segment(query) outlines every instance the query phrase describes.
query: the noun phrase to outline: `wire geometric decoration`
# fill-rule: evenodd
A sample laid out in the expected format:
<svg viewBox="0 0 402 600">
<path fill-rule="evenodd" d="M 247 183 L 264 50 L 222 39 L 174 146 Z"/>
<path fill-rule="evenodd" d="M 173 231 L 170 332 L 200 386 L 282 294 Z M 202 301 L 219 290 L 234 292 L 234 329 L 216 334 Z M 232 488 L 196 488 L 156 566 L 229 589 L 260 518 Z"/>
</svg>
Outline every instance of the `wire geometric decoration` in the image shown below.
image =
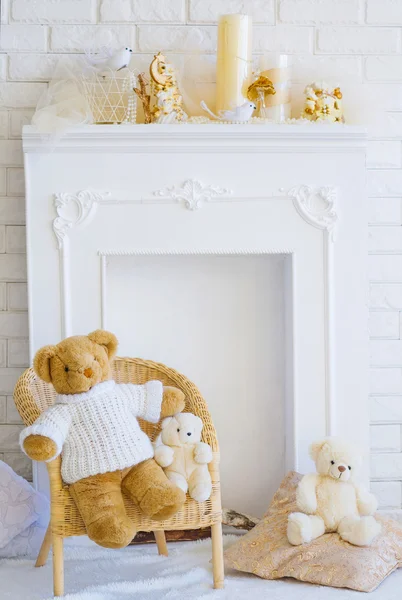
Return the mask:
<svg viewBox="0 0 402 600">
<path fill-rule="evenodd" d="M 136 95 L 133 89 L 136 84 L 136 78 L 133 72 L 127 68 L 122 69 L 118 71 L 114 71 L 108 68 L 88 75 L 82 75 L 82 80 L 85 92 L 92 114 L 94 123 L 99 124 L 136 123 Z"/>
</svg>

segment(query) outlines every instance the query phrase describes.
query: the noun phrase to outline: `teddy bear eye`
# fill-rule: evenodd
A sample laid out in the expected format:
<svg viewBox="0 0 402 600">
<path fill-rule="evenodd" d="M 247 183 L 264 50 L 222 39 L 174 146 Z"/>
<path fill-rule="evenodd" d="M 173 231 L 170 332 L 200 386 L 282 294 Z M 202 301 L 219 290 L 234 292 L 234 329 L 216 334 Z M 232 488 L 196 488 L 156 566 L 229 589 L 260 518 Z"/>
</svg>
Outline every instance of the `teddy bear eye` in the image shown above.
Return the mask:
<svg viewBox="0 0 402 600">
<path fill-rule="evenodd" d="M 336 463 L 332 460 L 331 459 L 331 464 L 333 465 Z"/>
<path fill-rule="evenodd" d="M 66 373 L 67 371 L 68 373 L 69 369 L 66 365 L 64 369 Z"/>
<path fill-rule="evenodd" d="M 352 467 L 350 466 L 348 466 L 348 468 L 350 471 Z"/>
<path fill-rule="evenodd" d="M 178 427 L 177 432 L 180 432 L 180 429 Z"/>
</svg>

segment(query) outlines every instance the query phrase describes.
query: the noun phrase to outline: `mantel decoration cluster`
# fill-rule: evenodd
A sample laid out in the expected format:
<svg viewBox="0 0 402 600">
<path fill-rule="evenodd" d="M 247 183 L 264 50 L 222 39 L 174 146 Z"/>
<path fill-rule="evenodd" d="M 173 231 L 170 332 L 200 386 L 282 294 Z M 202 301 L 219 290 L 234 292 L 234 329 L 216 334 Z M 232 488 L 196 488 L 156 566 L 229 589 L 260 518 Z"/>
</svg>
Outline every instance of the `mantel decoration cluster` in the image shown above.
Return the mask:
<svg viewBox="0 0 402 600">
<path fill-rule="evenodd" d="M 299 119 L 291 119 L 292 56 L 275 53 L 261 55 L 253 70 L 252 41 L 252 18 L 245 14 L 225 14 L 218 19 L 215 107 L 213 97 L 208 97 L 208 104 L 199 92 L 195 100 L 193 95 L 199 78 L 200 62 L 191 71 L 191 78 L 186 79 L 183 73 L 178 74 L 162 51 L 155 54 L 147 73 L 133 69 L 133 51 L 128 45 L 117 50 L 103 47 L 94 52 L 87 51 L 83 60 L 69 61 L 68 57 L 63 57 L 57 67 L 48 88 L 39 101 L 32 123 L 43 133 L 59 133 L 61 129 L 88 123 L 101 124 L 135 124 L 143 119 L 137 117 L 137 100 L 142 108 L 144 124 L 242 124 L 246 123 L 259 124 L 286 123 L 297 121 L 335 123 L 344 123 L 341 88 L 323 81 L 313 82 L 306 86 L 304 106 Z"/>
<path fill-rule="evenodd" d="M 199 104 L 206 115 L 195 117 L 187 115 L 183 108 L 183 99 L 178 87 L 175 71 L 161 52 L 156 54 L 150 66 L 150 94 L 147 89 L 145 72 L 139 75 L 140 89 L 135 90 L 143 105 L 145 123 L 273 123 L 287 122 L 291 117 L 291 75 L 292 57 L 281 54 L 269 54 L 260 57 L 258 68 L 253 73 L 252 40 L 252 18 L 244 14 L 227 14 L 219 17 L 218 30 L 216 79 L 216 113 L 203 101 Z M 344 122 L 342 104 L 342 94 L 339 87 L 332 88 L 326 82 L 313 82 L 305 88 L 305 105 L 300 118 L 310 121 Z M 154 98 L 151 110 L 152 97 Z"/>
<path fill-rule="evenodd" d="M 263 123 L 282 122 L 291 117 L 290 89 L 291 81 L 290 57 L 283 55 L 273 55 L 261 57 L 257 72 L 252 72 L 252 18 L 244 14 L 228 14 L 220 17 L 218 24 L 217 60 L 216 75 L 216 113 L 203 100 L 199 103 L 206 116 L 188 116 L 183 109 L 183 100 L 178 87 L 174 68 L 166 60 L 165 56 L 160 52 L 156 54 L 150 66 L 150 89 L 148 93 L 145 72 L 139 75 L 140 88 L 134 89 L 143 104 L 145 123 L 208 123 L 212 122 L 223 123 L 248 123 L 252 122 Z"/>
</svg>

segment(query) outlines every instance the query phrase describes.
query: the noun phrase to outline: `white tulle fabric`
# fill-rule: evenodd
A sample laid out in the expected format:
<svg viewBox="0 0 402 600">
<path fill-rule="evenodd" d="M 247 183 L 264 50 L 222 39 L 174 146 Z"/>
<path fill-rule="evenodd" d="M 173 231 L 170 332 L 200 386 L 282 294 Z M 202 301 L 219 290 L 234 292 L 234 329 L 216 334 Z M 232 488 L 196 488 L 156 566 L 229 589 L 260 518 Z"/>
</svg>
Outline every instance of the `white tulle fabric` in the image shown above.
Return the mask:
<svg viewBox="0 0 402 600">
<path fill-rule="evenodd" d="M 83 74 L 91 74 L 92 68 L 83 57 L 77 56 L 73 58 L 63 57 L 58 63 L 47 88 L 40 97 L 31 122 L 41 134 L 52 136 L 62 135 L 69 127 L 92 123 L 93 119 L 84 91 L 82 81 Z"/>
</svg>

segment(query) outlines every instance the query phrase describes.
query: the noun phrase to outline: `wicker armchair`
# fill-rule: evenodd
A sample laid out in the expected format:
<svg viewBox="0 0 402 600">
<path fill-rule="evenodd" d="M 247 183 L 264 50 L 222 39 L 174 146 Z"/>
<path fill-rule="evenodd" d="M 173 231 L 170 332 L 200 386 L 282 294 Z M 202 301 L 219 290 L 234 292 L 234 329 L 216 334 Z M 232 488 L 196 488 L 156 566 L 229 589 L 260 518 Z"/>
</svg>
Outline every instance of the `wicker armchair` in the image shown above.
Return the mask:
<svg viewBox="0 0 402 600">
<path fill-rule="evenodd" d="M 194 413 L 202 419 L 204 425 L 202 439 L 211 446 L 213 453 L 213 461 L 209 465 L 213 486 L 211 498 L 206 502 L 198 503 L 188 497 L 182 510 L 169 520 L 157 522 L 143 516 L 138 509 L 129 499 L 125 498 L 126 509 L 139 531 L 153 531 L 156 539 L 159 554 L 168 555 L 164 530 L 194 529 L 211 526 L 214 588 L 222 588 L 224 581 L 221 520 L 222 516 L 219 475 L 219 449 L 215 430 L 206 403 L 195 385 L 182 375 L 167 366 L 150 361 L 128 358 L 116 358 L 113 364 L 113 376 L 117 383 L 130 383 L 142 384 L 153 379 L 161 380 L 164 385 L 175 386 L 183 391 L 186 397 L 186 411 Z M 51 504 L 51 521 L 35 566 L 43 566 L 46 562 L 51 546 L 53 547 L 53 575 L 55 596 L 64 595 L 63 557 L 63 538 L 80 535 L 86 535 L 85 527 L 67 486 L 61 479 L 61 457 L 47 463 L 50 484 Z M 39 379 L 30 367 L 19 378 L 14 391 L 14 400 L 19 413 L 26 426 L 31 425 L 44 410 L 54 403 L 55 393 L 53 387 Z M 159 426 L 141 420 L 141 427 L 153 440 L 159 432 Z"/>
</svg>

